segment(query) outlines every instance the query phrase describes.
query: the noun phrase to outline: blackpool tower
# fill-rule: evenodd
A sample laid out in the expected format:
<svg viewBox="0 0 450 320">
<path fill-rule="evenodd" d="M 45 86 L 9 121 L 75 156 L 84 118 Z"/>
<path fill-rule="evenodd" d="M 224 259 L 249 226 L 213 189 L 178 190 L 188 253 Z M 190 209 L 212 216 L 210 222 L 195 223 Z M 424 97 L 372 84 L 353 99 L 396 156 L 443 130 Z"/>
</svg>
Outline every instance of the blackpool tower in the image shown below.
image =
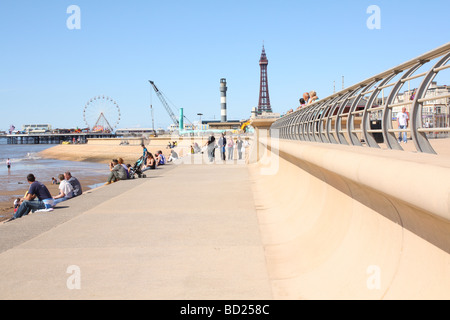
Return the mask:
<svg viewBox="0 0 450 320">
<path fill-rule="evenodd" d="M 260 89 L 259 100 L 257 112 L 260 116 L 262 112 L 267 112 L 271 113 L 272 111 L 269 94 L 268 83 L 267 68 L 268 64 L 268 60 L 265 51 L 264 45 L 263 45 L 261 57 L 259 63 L 261 71 L 260 72 Z"/>
</svg>

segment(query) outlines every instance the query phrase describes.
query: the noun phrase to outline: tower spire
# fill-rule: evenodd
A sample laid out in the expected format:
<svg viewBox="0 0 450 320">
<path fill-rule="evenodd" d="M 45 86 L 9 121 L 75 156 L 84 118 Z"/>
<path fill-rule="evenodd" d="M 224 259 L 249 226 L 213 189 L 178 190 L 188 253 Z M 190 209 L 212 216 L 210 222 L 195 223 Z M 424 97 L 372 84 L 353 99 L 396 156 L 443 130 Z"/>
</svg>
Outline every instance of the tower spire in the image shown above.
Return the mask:
<svg viewBox="0 0 450 320">
<path fill-rule="evenodd" d="M 264 43 L 263 41 L 262 51 L 259 63 L 260 67 L 260 90 L 258 108 L 257 113 L 260 114 L 263 112 L 272 112 L 270 101 L 268 85 L 268 78 L 267 71 L 268 61 L 265 50 Z"/>
</svg>

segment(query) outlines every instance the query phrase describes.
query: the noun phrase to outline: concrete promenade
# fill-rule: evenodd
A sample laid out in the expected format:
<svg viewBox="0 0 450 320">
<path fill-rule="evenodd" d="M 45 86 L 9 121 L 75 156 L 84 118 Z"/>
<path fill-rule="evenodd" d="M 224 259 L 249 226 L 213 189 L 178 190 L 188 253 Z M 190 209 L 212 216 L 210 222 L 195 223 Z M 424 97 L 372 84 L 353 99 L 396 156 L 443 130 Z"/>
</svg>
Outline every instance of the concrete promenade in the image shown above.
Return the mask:
<svg viewBox="0 0 450 320">
<path fill-rule="evenodd" d="M 229 165 L 169 165 L 149 173 L 148 178 L 124 181 L 99 188 L 80 197 L 62 203 L 51 213 L 37 213 L 0 226 L 0 299 L 153 299 L 157 300 L 194 299 L 216 300 L 221 299 L 272 299 L 272 295 L 247 167 L 243 164 Z"/>
<path fill-rule="evenodd" d="M 149 173 L 149 178 L 124 181 L 104 187 L 62 204 L 52 213 L 38 213 L 0 226 L 0 299 L 105 299 L 224 300 L 409 299 L 450 299 L 450 145 L 447 139 L 432 141 L 438 155 L 277 139 L 271 140 L 258 132 L 245 163 L 204 165 L 200 158 L 194 158 L 193 164 L 170 165 Z"/>
</svg>

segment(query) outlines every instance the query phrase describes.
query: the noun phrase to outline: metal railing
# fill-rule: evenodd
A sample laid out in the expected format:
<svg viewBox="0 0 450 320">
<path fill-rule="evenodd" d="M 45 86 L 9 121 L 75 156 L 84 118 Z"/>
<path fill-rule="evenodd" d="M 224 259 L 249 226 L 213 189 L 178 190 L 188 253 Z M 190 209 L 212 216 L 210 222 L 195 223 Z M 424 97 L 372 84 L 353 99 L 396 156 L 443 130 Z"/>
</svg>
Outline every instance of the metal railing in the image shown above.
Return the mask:
<svg viewBox="0 0 450 320">
<path fill-rule="evenodd" d="M 444 94 L 426 97 L 429 88 L 436 76 L 443 70 L 450 68 L 450 42 L 418 57 L 345 89 L 315 103 L 286 115 L 279 119 L 272 125 L 272 129 L 278 129 L 280 138 L 286 139 L 361 146 L 366 145 L 373 148 L 380 148 L 379 143 L 383 143 L 390 149 L 403 150 L 398 140 L 398 134 L 405 132 L 411 137 L 418 152 L 431 153 L 436 153 L 429 142 L 427 134 L 432 133 L 449 133 L 448 112 L 445 126 L 431 128 L 425 126 L 422 115 L 422 110 L 425 102 L 433 100 L 445 99 L 447 110 L 450 96 L 449 91 Z M 394 128 L 393 108 L 406 107 L 409 111 L 409 127 L 405 129 Z M 419 78 L 423 78 L 411 99 L 406 99 L 407 95 L 403 93 L 403 100 L 399 99 L 399 94 L 405 83 Z M 432 66 L 424 72 L 413 74 L 431 61 Z M 388 96 L 384 97 L 383 93 L 385 89 L 390 89 Z M 382 98 L 378 98 L 381 92 Z"/>
</svg>

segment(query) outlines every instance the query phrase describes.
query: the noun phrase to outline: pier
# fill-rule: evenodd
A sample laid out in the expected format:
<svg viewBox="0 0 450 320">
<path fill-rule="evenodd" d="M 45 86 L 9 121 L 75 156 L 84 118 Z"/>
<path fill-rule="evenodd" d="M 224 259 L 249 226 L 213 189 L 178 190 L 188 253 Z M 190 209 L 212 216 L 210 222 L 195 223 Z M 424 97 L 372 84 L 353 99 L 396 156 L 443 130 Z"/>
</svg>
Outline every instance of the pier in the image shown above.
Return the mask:
<svg viewBox="0 0 450 320">
<path fill-rule="evenodd" d="M 95 138 L 113 138 L 117 136 L 113 133 L 61 133 L 57 134 L 51 133 L 42 133 L 36 134 L 31 133 L 27 134 L 9 134 L 0 136 L 0 140 L 6 140 L 6 144 L 60 144 L 63 142 L 71 142 L 76 141 L 76 143 L 86 143 L 88 139 Z"/>
</svg>

